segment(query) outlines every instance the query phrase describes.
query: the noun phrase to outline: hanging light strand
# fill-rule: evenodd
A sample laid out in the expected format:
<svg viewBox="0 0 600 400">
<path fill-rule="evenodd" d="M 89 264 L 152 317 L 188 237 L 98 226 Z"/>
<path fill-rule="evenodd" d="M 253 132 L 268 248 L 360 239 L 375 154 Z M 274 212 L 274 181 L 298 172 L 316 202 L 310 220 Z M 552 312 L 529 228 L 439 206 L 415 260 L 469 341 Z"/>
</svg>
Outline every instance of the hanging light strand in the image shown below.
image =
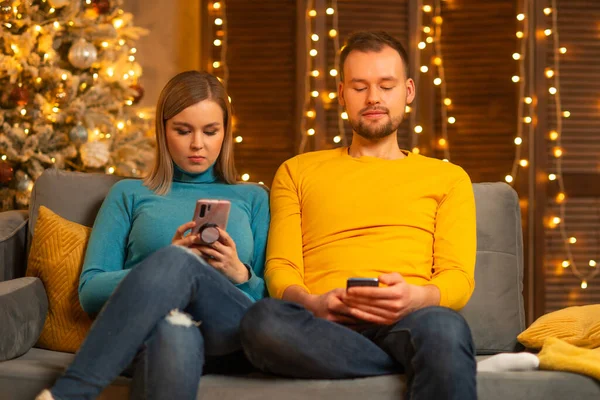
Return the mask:
<svg viewBox="0 0 600 400">
<path fill-rule="evenodd" d="M 223 70 L 223 83 L 226 89 L 227 89 L 229 78 L 229 67 L 227 62 L 228 40 L 228 30 L 226 0 L 220 0 L 221 6 L 221 18 L 222 22 L 221 29 L 223 32 L 223 36 L 220 54 Z"/>
<path fill-rule="evenodd" d="M 455 122 L 455 118 L 449 119 L 448 114 L 448 108 L 450 104 L 446 104 L 448 99 L 447 94 L 447 88 L 444 65 L 443 61 L 441 44 L 442 30 L 441 0 L 435 0 L 434 5 L 434 12 L 435 38 L 433 44 L 436 60 L 434 63 L 437 67 L 438 71 L 438 75 L 441 80 L 440 87 L 440 92 L 441 125 L 441 138 L 439 142 L 440 147 L 443 149 L 444 159 L 450 162 L 450 146 L 448 134 L 448 124 L 450 121 Z"/>
<path fill-rule="evenodd" d="M 335 71 L 335 76 L 336 91 L 339 87 L 340 83 L 340 76 L 342 71 L 338 71 L 340 60 L 340 48 L 339 31 L 338 8 L 337 0 L 332 0 L 331 5 L 331 9 L 333 10 L 332 29 L 329 36 L 332 38 L 335 57 L 334 65 L 331 71 Z M 338 116 L 337 120 L 338 124 L 338 136 L 333 141 L 338 140 L 342 146 L 348 146 L 348 141 L 344 124 L 344 108 L 338 101 L 337 112 Z"/>
<path fill-rule="evenodd" d="M 589 266 L 594 268 L 591 273 L 583 273 L 578 269 L 576 261 L 574 259 L 571 245 L 576 244 L 576 237 L 569 237 L 566 224 L 566 195 L 563 176 L 562 153 L 562 147 L 563 117 L 567 117 L 571 114 L 562 110 L 560 79 L 560 55 L 566 53 L 565 48 L 561 48 L 559 40 L 557 7 L 556 0 L 551 0 L 551 10 L 545 11 L 546 15 L 551 14 L 553 43 L 553 74 L 545 74 L 553 79 L 554 96 L 556 125 L 556 134 L 552 139 L 556 140 L 557 147 L 553 150 L 554 154 L 556 171 L 555 178 L 559 187 L 559 193 L 556 199 L 559 209 L 559 216 L 560 222 L 558 225 L 561 238 L 564 244 L 567 259 L 561 264 L 566 268 L 570 267 L 572 272 L 577 278 L 581 280 L 581 288 L 586 289 L 590 281 L 598 274 L 599 270 L 596 266 L 596 260 L 589 260 Z M 557 148 L 561 153 L 556 152 Z"/>
<path fill-rule="evenodd" d="M 518 84 L 519 90 L 517 113 L 517 133 L 514 140 L 515 148 L 515 155 L 510 174 L 505 177 L 506 182 L 513 185 L 518 175 L 519 167 L 526 168 L 530 162 L 526 159 L 522 159 L 522 145 L 524 138 L 524 132 L 523 125 L 525 122 L 525 108 L 527 105 L 527 114 L 530 114 L 532 109 L 532 101 L 531 97 L 525 97 L 527 84 L 525 64 L 527 57 L 529 29 L 525 13 L 518 14 L 517 19 L 522 22 L 523 26 L 521 31 L 517 31 L 516 35 L 519 41 L 519 53 L 514 53 L 512 58 L 518 62 L 518 75 L 513 76 L 512 81 Z M 529 0 L 522 1 L 524 10 L 528 10 Z M 534 126 L 529 122 L 530 127 Z"/>
<path fill-rule="evenodd" d="M 411 140 L 410 140 L 412 151 L 418 154 L 419 150 L 419 136 L 422 132 L 422 127 L 419 125 L 417 120 L 418 98 L 413 103 L 411 107 L 410 117 L 411 135 Z M 418 0 L 416 6 L 419 14 L 417 18 L 417 24 L 416 29 L 420 36 L 423 31 L 423 0 Z M 421 64 L 421 52 L 426 48 L 421 45 L 421 43 L 426 43 L 420 41 L 415 54 L 415 59 L 413 65 L 420 66 Z M 417 66 L 418 70 L 412 71 L 413 79 L 415 83 L 415 87 L 419 89 L 420 77 L 420 73 Z"/>
<path fill-rule="evenodd" d="M 299 153 L 304 153 L 309 137 L 315 134 L 314 128 L 306 129 L 309 125 L 309 118 L 314 121 L 315 115 L 315 111 L 311 109 L 312 99 L 311 74 L 312 60 L 316 55 L 311 54 L 311 48 L 312 46 L 311 37 L 313 33 L 313 18 L 312 18 L 314 11 L 314 0 L 306 1 L 305 18 L 305 47 L 307 50 L 304 79 L 304 89 L 305 87 L 303 112 L 300 121 L 300 129 L 301 139 L 299 147 Z"/>
</svg>

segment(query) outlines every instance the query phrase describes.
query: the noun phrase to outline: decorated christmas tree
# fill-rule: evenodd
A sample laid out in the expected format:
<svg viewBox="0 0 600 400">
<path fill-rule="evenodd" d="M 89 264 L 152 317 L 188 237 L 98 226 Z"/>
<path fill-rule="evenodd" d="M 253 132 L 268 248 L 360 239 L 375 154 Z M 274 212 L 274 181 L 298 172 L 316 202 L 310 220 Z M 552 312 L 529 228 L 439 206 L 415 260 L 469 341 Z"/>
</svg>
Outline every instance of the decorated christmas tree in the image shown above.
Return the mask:
<svg viewBox="0 0 600 400">
<path fill-rule="evenodd" d="M 121 10 L 122 0 L 6 0 L 0 2 L 0 210 L 27 207 L 33 183 L 46 168 L 113 173 L 126 176 L 140 176 L 149 168 L 154 146 L 151 124 L 152 118 L 151 112 L 136 107 L 144 92 L 138 81 L 143 71 L 135 58 L 135 41 L 147 31 L 132 24 L 132 15 Z"/>
</svg>

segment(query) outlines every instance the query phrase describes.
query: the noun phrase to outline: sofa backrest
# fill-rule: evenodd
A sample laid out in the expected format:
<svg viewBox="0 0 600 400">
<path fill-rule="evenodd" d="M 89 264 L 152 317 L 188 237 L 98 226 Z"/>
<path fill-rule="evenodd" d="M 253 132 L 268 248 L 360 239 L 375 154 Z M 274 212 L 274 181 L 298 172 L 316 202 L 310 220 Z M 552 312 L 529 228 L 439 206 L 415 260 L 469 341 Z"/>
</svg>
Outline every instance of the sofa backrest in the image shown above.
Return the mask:
<svg viewBox="0 0 600 400">
<path fill-rule="evenodd" d="M 479 355 L 514 350 L 517 345 L 516 336 L 525 329 L 524 307 L 522 294 L 523 268 L 523 256 L 520 211 L 517 195 L 511 187 L 503 183 L 479 183 L 473 185 L 477 212 L 477 260 L 475 272 L 476 288 L 470 301 L 461 313 L 470 325 Z M 122 178 L 110 175 L 59 171 L 55 169 L 48 169 L 37 180 L 32 193 L 30 208 L 29 232 L 33 234 L 40 204 L 44 205 L 56 213 L 69 220 L 91 227 L 103 200 L 112 185 Z"/>
</svg>

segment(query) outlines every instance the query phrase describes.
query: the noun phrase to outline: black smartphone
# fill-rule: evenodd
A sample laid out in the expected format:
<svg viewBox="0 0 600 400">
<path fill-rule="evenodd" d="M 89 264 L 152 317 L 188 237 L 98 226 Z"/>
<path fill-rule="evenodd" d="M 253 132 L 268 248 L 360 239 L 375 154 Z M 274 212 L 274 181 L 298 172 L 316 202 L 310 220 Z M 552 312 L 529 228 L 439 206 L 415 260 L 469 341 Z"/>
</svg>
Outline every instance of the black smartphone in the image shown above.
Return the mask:
<svg viewBox="0 0 600 400">
<path fill-rule="evenodd" d="M 351 287 L 364 286 L 375 287 L 379 286 L 379 282 L 377 278 L 348 278 L 347 281 L 347 289 Z"/>
</svg>

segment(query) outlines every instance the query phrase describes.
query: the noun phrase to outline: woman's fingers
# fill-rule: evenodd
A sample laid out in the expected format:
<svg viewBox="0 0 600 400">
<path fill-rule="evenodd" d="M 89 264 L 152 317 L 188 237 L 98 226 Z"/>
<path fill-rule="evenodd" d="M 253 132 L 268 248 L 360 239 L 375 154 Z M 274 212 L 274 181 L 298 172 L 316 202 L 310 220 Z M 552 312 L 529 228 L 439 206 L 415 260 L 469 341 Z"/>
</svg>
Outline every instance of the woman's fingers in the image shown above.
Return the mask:
<svg viewBox="0 0 600 400">
<path fill-rule="evenodd" d="M 178 227 L 173 237 L 172 242 L 182 239 L 184 236 L 185 232 L 191 229 L 196 225 L 196 221 L 190 221 Z"/>
</svg>

